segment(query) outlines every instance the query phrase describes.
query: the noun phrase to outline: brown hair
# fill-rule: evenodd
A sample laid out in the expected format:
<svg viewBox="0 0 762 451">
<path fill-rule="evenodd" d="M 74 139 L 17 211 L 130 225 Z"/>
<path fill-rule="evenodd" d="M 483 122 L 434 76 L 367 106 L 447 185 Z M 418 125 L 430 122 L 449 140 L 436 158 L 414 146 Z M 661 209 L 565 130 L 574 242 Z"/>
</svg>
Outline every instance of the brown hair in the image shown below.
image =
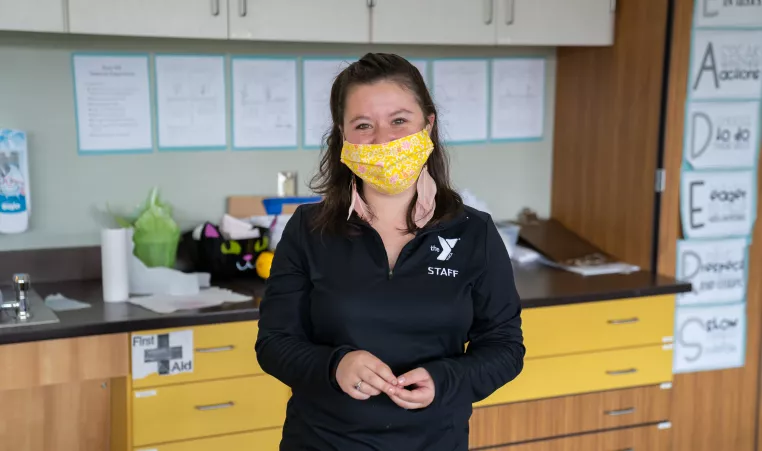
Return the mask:
<svg viewBox="0 0 762 451">
<path fill-rule="evenodd" d="M 431 222 L 436 223 L 454 216 L 463 210 L 462 198 L 451 188 L 449 173 L 449 161 L 439 136 L 438 117 L 434 103 L 419 70 L 407 60 L 395 54 L 377 53 L 368 53 L 359 60 L 351 64 L 340 73 L 335 80 L 331 89 L 330 104 L 331 115 L 333 124 L 324 137 L 324 143 L 318 172 L 312 180 L 310 187 L 314 192 L 324 197 L 313 220 L 314 229 L 340 234 L 347 232 L 347 217 L 351 201 L 351 185 L 354 175 L 349 168 L 340 161 L 343 144 L 343 135 L 341 129 L 344 118 L 346 97 L 351 87 L 361 84 L 371 84 L 384 80 L 393 81 L 414 94 L 425 116 L 435 115 L 430 134 L 434 148 L 427 162 L 428 170 L 437 187 L 435 211 Z M 406 225 L 408 233 L 415 233 L 418 229 L 414 221 L 414 210 L 417 199 L 417 192 L 408 208 Z M 362 179 L 356 178 L 358 190 L 362 196 Z"/>
</svg>

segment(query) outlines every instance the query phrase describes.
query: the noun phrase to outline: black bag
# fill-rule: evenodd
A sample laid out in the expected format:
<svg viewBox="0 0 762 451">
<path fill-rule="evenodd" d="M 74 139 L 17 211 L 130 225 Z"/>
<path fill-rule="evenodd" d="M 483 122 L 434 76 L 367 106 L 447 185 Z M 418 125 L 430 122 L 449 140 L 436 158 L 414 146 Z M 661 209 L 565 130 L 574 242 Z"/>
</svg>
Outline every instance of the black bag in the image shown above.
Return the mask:
<svg viewBox="0 0 762 451">
<path fill-rule="evenodd" d="M 226 240 L 216 225 L 207 222 L 197 228 L 183 235 L 182 246 L 186 247 L 187 252 L 195 271 L 210 273 L 213 279 L 259 278 L 255 269 L 255 264 L 260 254 L 268 250 L 270 241 L 270 233 L 268 228 L 260 227 L 253 227 L 259 230 L 260 238 L 237 240 Z"/>
</svg>

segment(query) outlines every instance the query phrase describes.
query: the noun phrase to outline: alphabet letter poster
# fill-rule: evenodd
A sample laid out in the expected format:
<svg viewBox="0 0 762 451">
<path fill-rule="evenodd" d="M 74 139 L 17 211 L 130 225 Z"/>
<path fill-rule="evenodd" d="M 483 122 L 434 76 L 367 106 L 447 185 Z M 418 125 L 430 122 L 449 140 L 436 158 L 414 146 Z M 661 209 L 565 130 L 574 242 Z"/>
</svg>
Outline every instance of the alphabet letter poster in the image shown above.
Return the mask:
<svg viewBox="0 0 762 451">
<path fill-rule="evenodd" d="M 681 219 L 684 235 L 688 238 L 716 238 L 745 236 L 751 233 L 756 214 L 756 185 L 755 172 L 750 170 L 716 172 L 696 171 L 683 171 L 681 181 Z"/>
<path fill-rule="evenodd" d="M 691 69 L 689 83 L 689 95 L 692 100 L 705 99 L 758 99 L 762 91 L 762 30 L 695 30 L 691 59 Z"/>
<path fill-rule="evenodd" d="M 759 119 L 760 103 L 756 101 L 748 102 L 692 102 L 688 107 L 686 122 L 686 134 L 684 144 L 684 159 L 695 169 L 734 168 L 749 168 L 755 166 L 759 144 Z"/>
<path fill-rule="evenodd" d="M 676 301 L 679 306 L 741 302 L 745 299 L 748 263 L 747 258 L 748 243 L 746 238 L 723 240 L 684 240 L 678 242 L 677 251 L 677 279 L 691 283 L 693 288 L 691 292 L 679 294 Z"/>
<path fill-rule="evenodd" d="M 193 372 L 194 361 L 193 330 L 183 330 L 161 334 L 141 335 L 134 334 L 131 339 L 132 353 L 132 371 L 133 379 L 142 379 L 152 374 L 165 375 L 172 375 Z"/>
<path fill-rule="evenodd" d="M 675 348 L 674 352 L 673 373 L 681 373 L 741 367 L 745 364 L 745 342 L 746 328 L 745 303 L 738 303 L 729 305 L 708 307 L 682 307 L 676 311 Z"/>
<path fill-rule="evenodd" d="M 698 27 L 725 27 L 729 26 L 746 27 L 762 27 L 762 1 L 758 0 L 697 0 L 695 7 L 694 25 Z"/>
</svg>

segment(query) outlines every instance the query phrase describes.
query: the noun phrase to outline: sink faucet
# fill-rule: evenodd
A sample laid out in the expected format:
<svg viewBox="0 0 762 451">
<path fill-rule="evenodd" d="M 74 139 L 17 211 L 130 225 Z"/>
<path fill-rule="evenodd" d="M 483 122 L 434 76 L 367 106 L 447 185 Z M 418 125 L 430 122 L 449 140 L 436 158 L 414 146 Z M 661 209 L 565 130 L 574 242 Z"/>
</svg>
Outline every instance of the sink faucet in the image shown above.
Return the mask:
<svg viewBox="0 0 762 451">
<path fill-rule="evenodd" d="M 30 302 L 29 298 L 30 282 L 30 278 L 28 274 L 23 273 L 19 273 L 13 275 L 13 283 L 15 295 L 15 299 L 13 300 L 0 303 L 0 310 L 9 310 L 14 313 L 15 317 L 20 320 L 28 320 L 31 316 Z"/>
</svg>

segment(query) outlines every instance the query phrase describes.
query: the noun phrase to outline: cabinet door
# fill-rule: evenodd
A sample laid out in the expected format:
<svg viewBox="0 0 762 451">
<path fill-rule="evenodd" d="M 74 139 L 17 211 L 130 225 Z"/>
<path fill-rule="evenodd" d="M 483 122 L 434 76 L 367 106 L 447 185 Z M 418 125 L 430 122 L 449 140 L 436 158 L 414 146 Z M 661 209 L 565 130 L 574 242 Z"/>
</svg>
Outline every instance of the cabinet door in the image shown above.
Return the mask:
<svg viewBox="0 0 762 451">
<path fill-rule="evenodd" d="M 451 44 L 494 45 L 496 41 L 495 12 L 494 4 L 497 0 L 375 0 L 375 5 L 372 10 L 372 43 L 420 44 Z"/>
<path fill-rule="evenodd" d="M 613 45 L 615 13 L 612 0 L 495 0 L 497 4 L 496 22 L 497 26 L 497 44 L 524 45 L 570 46 L 579 45 Z"/>
<path fill-rule="evenodd" d="M 230 38 L 247 40 L 358 43 L 369 43 L 370 15 L 367 0 L 229 0 L 230 14 Z"/>
<path fill-rule="evenodd" d="M 70 31 L 74 33 L 166 37 L 226 39 L 228 32 L 227 0 L 69 0 L 69 13 Z"/>
<path fill-rule="evenodd" d="M 41 32 L 61 32 L 65 31 L 64 23 L 63 4 L 63 0 L 0 0 L 0 30 L 32 31 Z"/>
</svg>

